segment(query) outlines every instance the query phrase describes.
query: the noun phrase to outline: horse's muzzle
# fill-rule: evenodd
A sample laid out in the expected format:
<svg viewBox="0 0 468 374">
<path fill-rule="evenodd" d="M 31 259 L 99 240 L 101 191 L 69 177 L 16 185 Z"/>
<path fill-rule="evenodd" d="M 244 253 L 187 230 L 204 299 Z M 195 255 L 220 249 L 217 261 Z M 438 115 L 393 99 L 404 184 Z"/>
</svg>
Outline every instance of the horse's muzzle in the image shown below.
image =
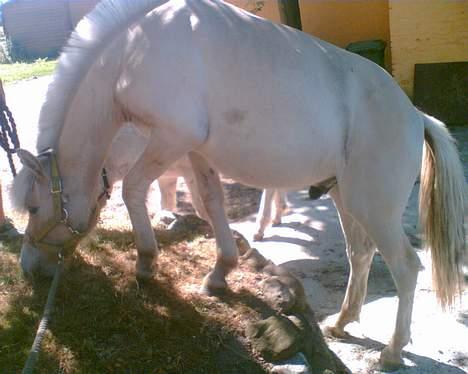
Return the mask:
<svg viewBox="0 0 468 374">
<path fill-rule="evenodd" d="M 42 251 L 36 248 L 29 243 L 23 242 L 22 249 L 21 247 L 20 264 L 23 272 L 26 277 L 32 277 L 36 275 L 50 277 L 54 275 L 57 265 L 57 261 L 53 259 L 48 255 Z"/>
</svg>

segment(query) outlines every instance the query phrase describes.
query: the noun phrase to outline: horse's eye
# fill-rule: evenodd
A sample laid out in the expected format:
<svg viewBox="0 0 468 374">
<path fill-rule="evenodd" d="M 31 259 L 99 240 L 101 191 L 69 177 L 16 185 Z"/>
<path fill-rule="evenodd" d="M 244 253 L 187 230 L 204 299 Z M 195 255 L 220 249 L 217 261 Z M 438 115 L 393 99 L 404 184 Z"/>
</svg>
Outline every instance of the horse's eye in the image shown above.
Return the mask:
<svg viewBox="0 0 468 374">
<path fill-rule="evenodd" d="M 30 214 L 35 214 L 37 213 L 39 208 L 37 207 L 32 207 L 28 208 L 28 210 Z"/>
</svg>

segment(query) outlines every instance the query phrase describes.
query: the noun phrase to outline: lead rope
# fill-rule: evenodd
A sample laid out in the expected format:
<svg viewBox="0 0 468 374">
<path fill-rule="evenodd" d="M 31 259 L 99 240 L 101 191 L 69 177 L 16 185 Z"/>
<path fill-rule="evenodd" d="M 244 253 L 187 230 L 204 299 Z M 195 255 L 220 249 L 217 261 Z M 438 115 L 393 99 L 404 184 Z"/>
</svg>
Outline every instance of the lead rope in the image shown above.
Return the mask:
<svg viewBox="0 0 468 374">
<path fill-rule="evenodd" d="M 63 268 L 63 258 L 62 253 L 59 253 L 57 266 L 52 283 L 50 287 L 48 295 L 46 304 L 44 310 L 43 316 L 40 323 L 33 343 L 27 360 L 21 374 L 32 374 L 40 352 L 42 341 L 50 323 L 53 312 L 55 302 L 55 298 Z"/>
</svg>

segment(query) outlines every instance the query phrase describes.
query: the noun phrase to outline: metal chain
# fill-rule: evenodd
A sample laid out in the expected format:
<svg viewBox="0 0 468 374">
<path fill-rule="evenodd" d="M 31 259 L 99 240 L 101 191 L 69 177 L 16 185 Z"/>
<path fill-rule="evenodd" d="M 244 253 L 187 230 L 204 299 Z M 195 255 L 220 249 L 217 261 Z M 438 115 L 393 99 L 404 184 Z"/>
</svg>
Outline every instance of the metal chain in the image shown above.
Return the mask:
<svg viewBox="0 0 468 374">
<path fill-rule="evenodd" d="M 17 131 L 17 127 L 11 112 L 7 106 L 4 100 L 0 100 L 0 146 L 4 149 L 7 154 L 8 159 L 11 171 L 14 177 L 16 174 L 16 170 L 13 159 L 12 155 L 20 148 L 20 144 Z M 10 145 L 10 139 L 12 144 L 12 148 Z"/>
</svg>

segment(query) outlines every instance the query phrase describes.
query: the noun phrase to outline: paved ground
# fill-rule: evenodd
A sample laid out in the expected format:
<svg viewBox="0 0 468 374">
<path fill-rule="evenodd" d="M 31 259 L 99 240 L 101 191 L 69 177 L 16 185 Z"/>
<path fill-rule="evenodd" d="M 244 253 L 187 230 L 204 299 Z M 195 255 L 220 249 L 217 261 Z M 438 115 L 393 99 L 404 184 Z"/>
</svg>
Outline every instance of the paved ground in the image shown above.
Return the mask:
<svg viewBox="0 0 468 374">
<path fill-rule="evenodd" d="M 349 269 L 344 249 L 344 242 L 335 208 L 329 198 L 313 202 L 307 199 L 307 190 L 289 193 L 291 208 L 282 225 L 266 230 L 265 241 L 251 243 L 268 258 L 293 270 L 303 281 L 310 303 L 324 325 L 335 319 L 344 295 Z M 464 373 L 468 371 L 468 293 L 465 292 L 463 300 L 457 309 L 448 313 L 441 313 L 431 289 L 430 272 L 430 260 L 422 250 L 417 251 L 426 268 L 419 276 L 412 328 L 414 341 L 405 349 L 405 361 L 409 368 L 399 371 L 406 373 Z M 379 352 L 390 337 L 395 319 L 397 303 L 396 291 L 391 278 L 381 258 L 376 256 L 371 271 L 368 296 L 361 317 L 361 322 L 351 324 L 348 330 L 354 337 L 346 341 L 328 341 L 331 347 L 355 373 L 375 373 L 375 365 Z M 48 77 L 6 86 L 7 101 L 17 121 L 23 147 L 34 151 L 38 111 L 46 90 Z M 418 247 L 417 220 L 417 195 L 415 190 L 411 197 L 404 219 L 405 227 L 414 245 Z M 468 176 L 468 128 L 455 130 L 455 134 L 460 143 L 465 169 Z M 252 239 L 254 215 L 231 225 Z M 0 154 L 0 177 L 6 188 L 11 180 L 6 159 Z M 10 208 L 7 200 L 6 209 Z"/>
</svg>

